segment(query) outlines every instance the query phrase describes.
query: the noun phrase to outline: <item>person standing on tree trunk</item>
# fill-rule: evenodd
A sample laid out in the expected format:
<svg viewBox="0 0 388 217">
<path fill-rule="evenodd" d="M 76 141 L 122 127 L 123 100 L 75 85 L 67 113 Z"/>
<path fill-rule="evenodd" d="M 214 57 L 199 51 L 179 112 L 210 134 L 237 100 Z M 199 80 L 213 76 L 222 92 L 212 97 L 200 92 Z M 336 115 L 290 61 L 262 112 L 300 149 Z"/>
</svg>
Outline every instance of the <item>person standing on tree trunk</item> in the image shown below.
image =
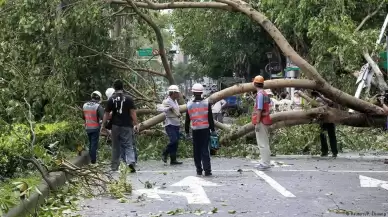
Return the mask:
<svg viewBox="0 0 388 217">
<path fill-rule="evenodd" d="M 270 116 L 271 106 L 271 100 L 267 93 L 263 90 L 264 84 L 264 78 L 261 76 L 256 76 L 253 81 L 253 85 L 256 87 L 257 91 L 253 114 L 252 115 L 252 124 L 255 125 L 256 138 L 260 152 L 261 160 L 260 164 L 256 165 L 255 168 L 262 170 L 266 170 L 271 168 L 270 162 L 270 158 L 271 154 L 269 142 L 270 142 L 269 127 L 272 123 Z"/>
<path fill-rule="evenodd" d="M 137 131 L 137 123 L 136 108 L 133 100 L 129 95 L 124 94 L 123 89 L 123 84 L 121 80 L 115 80 L 114 85 L 115 93 L 109 98 L 105 112 L 103 123 L 103 128 L 105 129 L 106 122 L 109 116 L 110 112 L 112 112 L 112 158 L 111 169 L 114 171 L 118 171 L 120 162 L 120 153 L 124 151 L 125 157 L 125 161 L 129 168 L 131 173 L 137 172 L 136 171 L 134 166 L 136 161 L 135 159 L 134 142 L 134 130 Z"/>
<path fill-rule="evenodd" d="M 328 133 L 329 140 L 333 158 L 337 157 L 338 151 L 336 135 L 335 130 L 335 124 L 333 123 L 322 123 L 320 124 L 321 130 L 320 134 L 321 148 L 321 156 L 324 157 L 328 156 L 328 150 L 329 152 L 326 136 L 324 132 L 325 131 L 329 132 Z M 323 95 L 316 91 L 312 91 L 312 95 L 317 102 L 322 106 L 327 105 L 333 108 L 334 104 L 331 100 L 330 100 L 324 97 Z"/>
<path fill-rule="evenodd" d="M 88 102 L 83 105 L 83 118 L 85 121 L 85 128 L 88 136 L 89 142 L 89 155 L 91 160 L 91 164 L 95 164 L 97 160 L 97 152 L 99 140 L 100 132 L 100 122 L 103 118 L 104 114 L 104 110 L 102 106 L 100 104 L 102 100 L 102 94 L 98 91 L 94 91 L 91 95 L 91 101 Z"/>
<path fill-rule="evenodd" d="M 202 175 L 203 169 L 205 172 L 205 176 L 212 176 L 211 170 L 210 153 L 209 145 L 210 137 L 210 131 L 211 129 L 212 135 L 216 134 L 214 126 L 214 122 L 212 114 L 211 104 L 207 100 L 202 98 L 202 94 L 204 90 L 204 88 L 201 84 L 197 83 L 192 86 L 192 91 L 194 95 L 194 100 L 187 102 L 187 108 L 185 124 L 185 131 L 188 137 L 190 129 L 191 126 L 192 131 L 194 158 L 194 162 L 196 167 L 197 175 Z"/>
<path fill-rule="evenodd" d="M 180 96 L 179 95 L 180 91 L 177 85 L 171 85 L 168 89 L 168 97 L 163 102 L 163 106 L 160 108 L 158 108 L 158 111 L 164 112 L 166 117 L 165 122 L 165 129 L 167 134 L 169 138 L 169 143 L 166 147 L 162 154 L 162 159 L 164 163 L 167 163 L 168 154 L 170 157 L 170 165 L 178 165 L 183 163 L 178 161 L 177 160 L 177 153 L 180 134 L 180 119 L 181 115 L 179 111 L 179 106 L 177 102 Z"/>
</svg>

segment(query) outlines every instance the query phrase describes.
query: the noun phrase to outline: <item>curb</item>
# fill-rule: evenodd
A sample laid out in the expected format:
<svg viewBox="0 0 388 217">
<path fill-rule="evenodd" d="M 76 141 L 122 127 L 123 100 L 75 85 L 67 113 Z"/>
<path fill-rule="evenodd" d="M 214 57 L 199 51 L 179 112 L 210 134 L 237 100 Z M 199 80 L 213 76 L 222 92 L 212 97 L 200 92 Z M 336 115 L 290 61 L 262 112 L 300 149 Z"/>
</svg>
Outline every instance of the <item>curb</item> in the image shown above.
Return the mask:
<svg viewBox="0 0 388 217">
<path fill-rule="evenodd" d="M 33 212 L 36 208 L 42 204 L 49 195 L 50 191 L 48 185 L 43 179 L 41 183 L 38 187 L 42 194 L 41 196 L 36 192 L 30 196 L 28 201 L 26 200 L 21 201 L 21 203 L 14 207 L 9 210 L 3 217 L 23 217 Z M 49 178 L 55 188 L 54 190 L 58 189 L 65 184 L 65 182 L 71 178 L 71 176 L 67 175 L 63 172 L 57 172 L 53 173 L 50 173 Z M 89 155 L 87 151 L 83 151 L 81 155 L 71 160 L 70 162 L 79 167 L 89 164 Z"/>
<path fill-rule="evenodd" d="M 383 161 L 386 159 L 388 159 L 388 156 L 384 155 L 378 156 L 371 155 L 367 156 L 351 155 L 340 155 L 335 158 L 329 157 L 323 157 L 311 155 L 278 155 L 274 157 L 271 157 L 271 159 L 288 160 L 296 159 L 294 160 L 307 159 L 326 160 L 336 159 L 343 160 L 348 160 L 367 161 Z"/>
</svg>

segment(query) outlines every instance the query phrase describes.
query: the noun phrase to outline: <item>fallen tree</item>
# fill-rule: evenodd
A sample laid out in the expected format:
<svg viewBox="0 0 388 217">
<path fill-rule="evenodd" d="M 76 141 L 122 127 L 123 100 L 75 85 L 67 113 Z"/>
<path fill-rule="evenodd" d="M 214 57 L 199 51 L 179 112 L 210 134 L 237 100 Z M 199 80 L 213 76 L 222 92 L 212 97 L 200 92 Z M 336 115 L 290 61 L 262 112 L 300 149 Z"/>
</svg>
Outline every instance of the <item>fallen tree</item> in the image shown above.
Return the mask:
<svg viewBox="0 0 388 217">
<path fill-rule="evenodd" d="M 273 128 L 302 124 L 313 123 L 318 123 L 323 121 L 359 127 L 377 127 L 382 126 L 384 113 L 382 108 L 371 103 L 354 97 L 330 85 L 319 73 L 317 69 L 300 56 L 292 47 L 286 39 L 273 23 L 263 14 L 252 7 L 249 3 L 239 0 L 217 0 L 214 2 L 179 2 L 157 3 L 147 0 L 140 2 L 125 0 L 111 0 L 110 3 L 126 5 L 135 9 L 140 8 L 155 10 L 192 8 L 217 9 L 245 14 L 249 18 L 261 25 L 264 30 L 270 35 L 276 44 L 281 50 L 284 56 L 288 57 L 293 63 L 299 67 L 309 80 L 300 79 L 292 80 L 275 80 L 265 81 L 264 88 L 269 89 L 291 87 L 295 87 L 319 91 L 326 97 L 344 108 L 350 108 L 360 113 L 351 114 L 342 110 L 326 107 L 313 108 L 305 111 L 285 112 L 274 114 L 272 118 L 274 122 Z M 245 84 L 236 85 L 213 94 L 208 98 L 210 103 L 214 103 L 226 97 L 256 90 L 250 82 Z M 224 141 L 240 137 L 245 135 L 253 130 L 253 125 L 247 124 L 235 132 L 221 139 Z M 162 113 L 145 121 L 140 124 L 140 130 L 145 130 L 163 121 L 165 117 Z M 379 73 L 378 83 L 379 87 L 386 86 L 383 82 Z M 184 105 L 180 106 L 180 113 L 186 112 L 187 106 Z M 310 104 L 316 106 L 315 102 Z M 368 62 L 372 62 L 367 57 Z M 379 71 L 375 68 L 374 71 Z"/>
<path fill-rule="evenodd" d="M 324 122 L 340 124 L 356 127 L 383 127 L 387 120 L 383 116 L 375 115 L 373 116 L 360 113 L 356 113 L 354 114 L 344 111 L 326 106 L 321 107 L 309 109 L 305 111 L 289 111 L 276 113 L 271 115 L 273 123 L 271 127 L 273 129 L 297 125 L 315 123 L 322 123 Z M 221 138 L 220 143 L 224 145 L 228 143 L 229 141 L 237 139 L 246 135 L 249 133 L 254 131 L 254 126 L 251 122 L 239 128 L 235 131 Z"/>
</svg>

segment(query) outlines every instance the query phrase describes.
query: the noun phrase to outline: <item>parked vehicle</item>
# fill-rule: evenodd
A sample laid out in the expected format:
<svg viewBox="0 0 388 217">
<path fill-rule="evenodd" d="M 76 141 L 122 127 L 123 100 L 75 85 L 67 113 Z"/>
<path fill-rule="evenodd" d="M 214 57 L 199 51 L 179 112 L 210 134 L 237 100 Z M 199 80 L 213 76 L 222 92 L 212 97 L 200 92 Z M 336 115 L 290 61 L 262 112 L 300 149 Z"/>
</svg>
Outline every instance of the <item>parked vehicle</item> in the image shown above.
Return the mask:
<svg viewBox="0 0 388 217">
<path fill-rule="evenodd" d="M 229 96 L 224 99 L 227 103 L 224 110 L 227 116 L 233 116 L 243 114 L 246 109 L 243 108 L 242 103 L 242 97 L 239 95 L 235 95 L 233 96 Z M 226 77 L 221 77 L 218 81 L 218 87 L 219 91 L 224 89 L 240 83 L 244 83 L 246 79 L 242 78 Z"/>
</svg>

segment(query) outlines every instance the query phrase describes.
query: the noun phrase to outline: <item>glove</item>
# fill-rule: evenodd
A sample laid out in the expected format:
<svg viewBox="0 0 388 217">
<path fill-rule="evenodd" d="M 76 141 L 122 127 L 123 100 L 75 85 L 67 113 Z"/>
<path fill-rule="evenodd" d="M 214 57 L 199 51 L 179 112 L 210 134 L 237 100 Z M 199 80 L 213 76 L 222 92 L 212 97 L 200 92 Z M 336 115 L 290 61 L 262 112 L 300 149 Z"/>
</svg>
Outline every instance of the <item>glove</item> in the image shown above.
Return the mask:
<svg viewBox="0 0 388 217">
<path fill-rule="evenodd" d="M 135 125 L 137 126 L 134 126 L 134 129 L 135 133 L 139 133 L 140 126 L 139 125 Z"/>
</svg>

